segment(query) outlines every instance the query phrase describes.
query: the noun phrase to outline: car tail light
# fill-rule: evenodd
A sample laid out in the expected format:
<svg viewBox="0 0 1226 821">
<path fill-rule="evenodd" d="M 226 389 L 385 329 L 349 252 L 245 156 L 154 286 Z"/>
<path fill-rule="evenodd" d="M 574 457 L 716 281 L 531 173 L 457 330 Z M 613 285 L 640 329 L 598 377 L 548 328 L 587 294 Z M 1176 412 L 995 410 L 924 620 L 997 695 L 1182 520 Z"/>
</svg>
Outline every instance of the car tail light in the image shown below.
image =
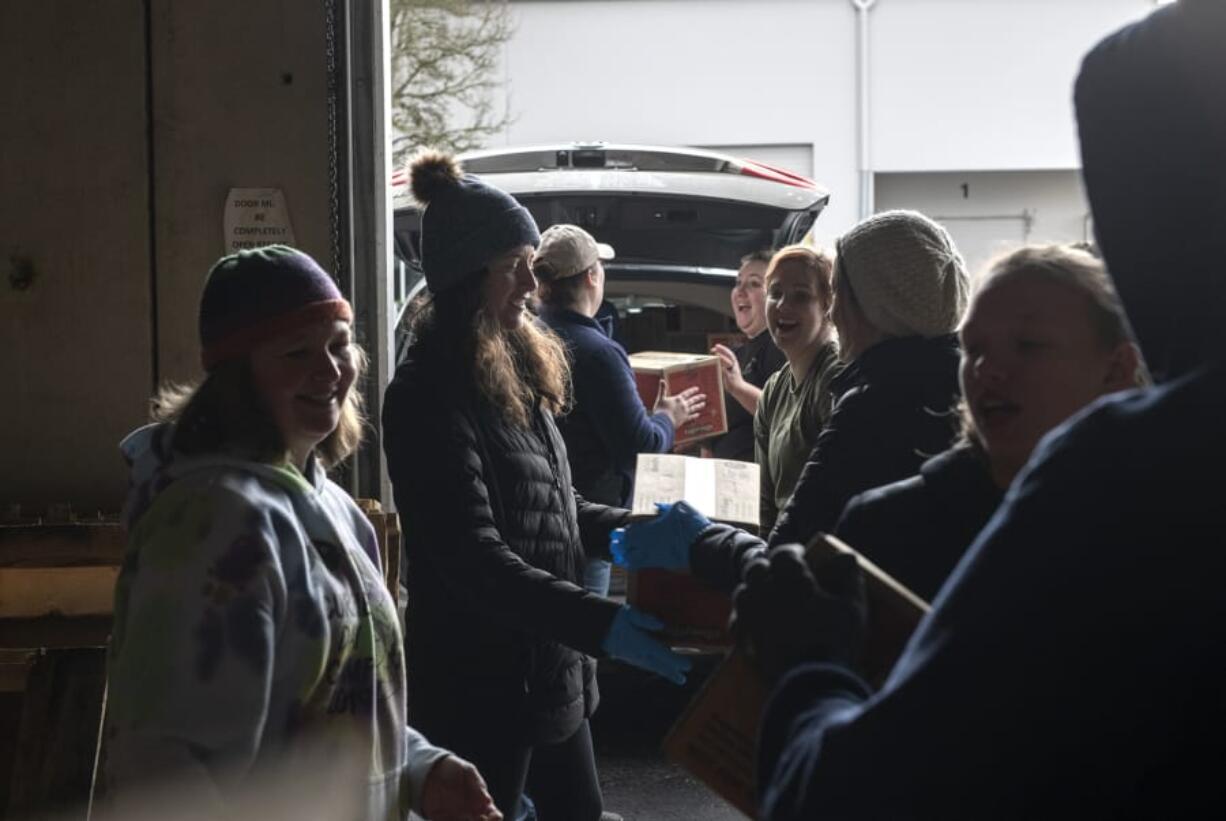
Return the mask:
<svg viewBox="0 0 1226 821">
<path fill-rule="evenodd" d="M 753 160 L 743 159 L 739 161 L 740 165 L 739 174 L 769 180 L 807 189 L 817 189 L 817 185 L 814 181 L 795 173 Z"/>
</svg>

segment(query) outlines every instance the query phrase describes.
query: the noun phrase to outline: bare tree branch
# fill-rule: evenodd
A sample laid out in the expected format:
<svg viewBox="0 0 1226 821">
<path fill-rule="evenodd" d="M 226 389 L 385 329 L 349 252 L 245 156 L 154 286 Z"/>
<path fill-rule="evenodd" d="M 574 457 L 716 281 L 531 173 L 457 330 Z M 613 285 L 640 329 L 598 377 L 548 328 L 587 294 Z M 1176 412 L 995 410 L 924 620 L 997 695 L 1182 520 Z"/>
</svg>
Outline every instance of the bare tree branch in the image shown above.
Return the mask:
<svg viewBox="0 0 1226 821">
<path fill-rule="evenodd" d="M 492 95 L 502 84 L 497 72 L 502 47 L 515 32 L 507 0 L 390 0 L 392 35 L 392 123 L 398 134 L 395 162 L 399 163 L 419 147 L 430 146 L 458 152 L 480 147 L 488 138 L 504 129 L 512 120 L 509 110 L 496 115 Z"/>
</svg>

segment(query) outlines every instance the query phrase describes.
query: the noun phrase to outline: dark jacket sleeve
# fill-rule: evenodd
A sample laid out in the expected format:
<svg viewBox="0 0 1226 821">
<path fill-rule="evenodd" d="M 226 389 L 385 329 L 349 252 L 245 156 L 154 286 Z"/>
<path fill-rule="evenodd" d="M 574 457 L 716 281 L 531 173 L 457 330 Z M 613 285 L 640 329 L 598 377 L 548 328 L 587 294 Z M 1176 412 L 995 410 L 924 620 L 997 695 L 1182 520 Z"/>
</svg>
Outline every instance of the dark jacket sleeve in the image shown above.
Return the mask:
<svg viewBox="0 0 1226 821">
<path fill-rule="evenodd" d="M 884 524 L 879 516 L 874 516 L 874 505 L 869 491 L 857 495 L 849 500 L 836 523 L 833 533 L 839 539 L 880 565 L 882 561 L 880 553 L 871 556 L 872 549 L 869 545 L 879 542 L 880 526 Z"/>
<path fill-rule="evenodd" d="M 867 684 L 850 670 L 834 664 L 807 664 L 799 667 L 785 675 L 767 702 L 757 741 L 757 754 L 759 797 L 763 810 L 760 817 L 771 820 L 828 816 L 821 814 L 806 816 L 804 812 L 821 804 L 828 797 L 812 794 L 823 782 L 815 771 L 822 757 L 808 754 L 811 746 L 819 745 L 823 732 L 831 734 L 840 714 L 851 714 L 870 697 L 871 691 Z M 828 817 L 842 817 L 836 812 Z"/>
<path fill-rule="evenodd" d="M 766 545 L 759 537 L 733 526 L 714 522 L 702 531 L 692 546 L 690 556 L 691 572 L 705 583 L 718 589 L 730 592 L 740 583 L 744 566 L 755 558 L 765 553 Z"/>
<path fill-rule="evenodd" d="M 575 378 L 583 382 L 583 394 L 587 402 L 583 410 L 592 422 L 593 429 L 602 439 L 618 470 L 634 470 L 638 453 L 662 453 L 671 449 L 674 439 L 674 429 L 670 418 L 664 413 L 649 414 L 638 392 L 628 358 L 619 346 L 611 345 L 593 349 L 585 359 L 582 373 L 576 372 Z"/>
<path fill-rule="evenodd" d="M 581 540 L 586 554 L 590 557 L 610 560 L 609 537 L 613 528 L 622 527 L 629 523 L 630 511 L 622 508 L 607 506 L 587 501 L 575 492 L 578 522 Z"/>
<path fill-rule="evenodd" d="M 589 654 L 602 655 L 601 643 L 619 606 L 524 562 L 504 541 L 497 525 L 484 475 L 481 448 L 474 425 L 466 413 L 441 407 L 441 402 L 398 402 L 393 391 L 385 407 L 385 445 L 396 502 L 407 527 L 415 528 L 420 536 L 413 541 L 421 550 L 410 561 L 427 560 L 450 591 L 473 610 L 482 611 L 505 624 L 557 641 Z"/>
<path fill-rule="evenodd" d="M 831 532 L 847 502 L 857 493 L 899 477 L 882 475 L 881 460 L 890 458 L 896 446 L 884 440 L 891 436 L 890 426 L 881 422 L 889 416 L 883 412 L 870 389 L 857 388 L 844 395 L 836 405 L 826 426 L 819 435 L 801 474 L 790 501 L 780 513 L 774 529 L 768 539 L 768 544 L 805 543 L 818 532 Z"/>
</svg>

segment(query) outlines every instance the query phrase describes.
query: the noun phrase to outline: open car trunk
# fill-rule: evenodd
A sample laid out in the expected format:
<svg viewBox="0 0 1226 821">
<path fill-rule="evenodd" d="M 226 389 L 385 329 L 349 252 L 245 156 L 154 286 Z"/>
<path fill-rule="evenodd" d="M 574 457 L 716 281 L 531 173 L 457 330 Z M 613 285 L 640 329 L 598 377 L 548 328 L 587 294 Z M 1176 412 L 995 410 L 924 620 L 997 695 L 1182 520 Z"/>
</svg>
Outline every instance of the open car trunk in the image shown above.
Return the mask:
<svg viewBox="0 0 1226 821">
<path fill-rule="evenodd" d="M 575 223 L 615 249 L 617 258 L 605 264 L 607 296 L 634 313 L 655 306 L 695 306 L 731 320 L 729 295 L 741 257 L 754 251 L 777 248 L 802 240 L 828 202 L 829 194 L 811 180 L 762 164 L 701 150 L 596 145 L 478 152 L 461 157 L 465 170 L 510 193 L 530 211 L 542 230 L 557 223 Z M 396 196 L 395 226 L 398 261 L 397 302 L 404 303 L 420 288 L 420 216 L 406 190 Z"/>
</svg>

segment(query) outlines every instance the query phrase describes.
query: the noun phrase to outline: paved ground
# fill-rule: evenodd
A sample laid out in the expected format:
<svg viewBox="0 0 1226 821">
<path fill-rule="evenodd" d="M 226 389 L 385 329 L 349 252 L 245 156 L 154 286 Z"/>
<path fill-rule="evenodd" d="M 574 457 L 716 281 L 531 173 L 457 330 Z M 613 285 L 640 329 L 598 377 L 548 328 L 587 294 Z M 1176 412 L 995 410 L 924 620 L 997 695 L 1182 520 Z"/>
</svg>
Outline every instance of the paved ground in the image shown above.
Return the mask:
<svg viewBox="0 0 1226 821">
<path fill-rule="evenodd" d="M 712 657 L 700 657 L 687 685 L 679 688 L 659 678 L 610 662 L 602 661 L 600 680 L 602 700 L 593 722 L 593 732 L 606 810 L 621 813 L 627 821 L 743 821 L 744 816 L 683 771 L 665 760 L 660 750 L 660 743 L 672 723 L 696 692 L 716 660 Z"/>
</svg>

